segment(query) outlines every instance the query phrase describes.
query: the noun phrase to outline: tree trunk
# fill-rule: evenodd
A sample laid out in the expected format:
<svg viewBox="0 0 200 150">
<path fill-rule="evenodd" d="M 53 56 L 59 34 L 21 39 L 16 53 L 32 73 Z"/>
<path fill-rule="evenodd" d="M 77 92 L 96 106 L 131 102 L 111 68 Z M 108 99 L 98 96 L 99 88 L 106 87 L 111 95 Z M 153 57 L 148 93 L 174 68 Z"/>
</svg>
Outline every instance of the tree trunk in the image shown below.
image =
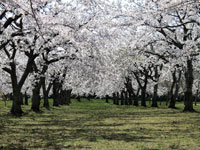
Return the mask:
<svg viewBox="0 0 200 150">
<path fill-rule="evenodd" d="M 91 101 L 91 96 L 92 95 L 88 94 L 87 99 L 89 101 Z"/>
<path fill-rule="evenodd" d="M 138 97 L 135 97 L 133 105 L 135 106 L 139 106 Z"/>
<path fill-rule="evenodd" d="M 23 99 L 23 95 L 20 91 L 21 100 L 20 104 L 23 105 L 24 105 Z"/>
<path fill-rule="evenodd" d="M 21 95 L 20 90 L 16 88 L 17 89 L 13 89 L 13 101 L 11 111 L 12 114 L 17 116 L 21 116 L 23 112 L 21 108 Z"/>
<path fill-rule="evenodd" d="M 134 93 L 133 92 L 132 81 L 128 76 L 126 79 L 126 83 L 125 83 L 128 94 L 128 104 L 131 105 L 133 104 L 133 98 L 132 100 Z"/>
<path fill-rule="evenodd" d="M 61 89 L 59 95 L 59 104 L 62 105 L 66 104 L 65 101 L 65 93 L 66 95 L 65 90 Z"/>
<path fill-rule="evenodd" d="M 184 103 L 185 107 L 184 106 L 184 111 L 188 111 L 192 112 L 196 111 L 193 108 L 192 90 L 193 84 L 193 79 L 194 81 L 193 74 L 193 67 L 192 60 L 187 60 L 187 70 L 185 72 L 185 82 L 186 86 L 185 97 Z"/>
<path fill-rule="evenodd" d="M 113 104 L 116 104 L 116 95 L 117 94 L 113 93 Z"/>
<path fill-rule="evenodd" d="M 176 100 L 174 94 L 174 88 L 177 81 L 176 74 L 176 68 L 172 74 L 173 80 L 171 88 L 169 94 L 169 99 L 168 97 L 169 101 L 169 105 L 168 108 L 177 108 L 175 106 Z"/>
<path fill-rule="evenodd" d="M 53 82 L 53 106 L 59 106 L 59 97 L 60 99 L 59 95 L 60 96 L 59 92 L 60 90 L 59 86 L 60 86 L 58 81 L 57 80 L 56 78 Z"/>
<path fill-rule="evenodd" d="M 129 105 L 132 105 L 134 103 L 132 102 L 133 100 L 132 92 L 128 92 L 129 97 L 128 95 L 129 99 L 128 97 L 129 103 Z"/>
<path fill-rule="evenodd" d="M 142 106 L 146 107 L 146 95 L 145 97 L 146 93 L 146 88 L 144 86 L 141 90 L 141 106 Z"/>
<path fill-rule="evenodd" d="M 124 105 L 124 91 L 122 91 L 121 94 L 121 105 Z"/>
<path fill-rule="evenodd" d="M 13 63 L 11 64 L 12 72 L 10 73 L 11 77 L 12 84 L 13 94 L 13 101 L 11 111 L 12 114 L 17 116 L 21 116 L 23 112 L 21 108 L 21 86 L 20 88 L 17 82 L 16 69 L 15 63 L 14 65 Z"/>
<path fill-rule="evenodd" d="M 81 102 L 80 96 L 78 96 L 77 99 L 78 102 Z"/>
<path fill-rule="evenodd" d="M 43 97 L 44 101 L 43 106 L 44 107 L 47 109 L 49 109 L 49 103 L 48 98 L 50 97 L 48 97 L 50 90 L 52 86 L 52 82 L 51 84 L 50 82 L 48 86 L 46 90 L 46 85 L 45 78 L 42 83 Z"/>
<path fill-rule="evenodd" d="M 119 92 L 117 92 L 116 97 L 116 105 L 119 105 Z"/>
<path fill-rule="evenodd" d="M 43 91 L 43 96 L 44 102 L 43 107 L 46 107 L 44 108 L 49 109 L 49 105 L 48 94 L 46 91 Z"/>
<path fill-rule="evenodd" d="M 155 85 L 154 86 L 154 92 L 152 102 L 152 107 L 158 107 L 157 100 L 157 96 L 158 84 L 157 84 Z"/>
<path fill-rule="evenodd" d="M 60 101 L 61 103 L 59 104 L 64 105 L 69 105 L 70 103 L 71 94 L 72 90 L 61 90 L 60 95 Z M 80 98 L 80 97 L 79 96 L 79 98 Z M 79 99 L 79 101 L 80 101 L 80 100 Z"/>
<path fill-rule="evenodd" d="M 125 105 L 128 105 L 128 92 L 126 91 L 124 92 L 125 96 Z"/>
<path fill-rule="evenodd" d="M 140 92 L 140 88 L 138 88 L 137 92 L 134 99 L 133 104 L 135 106 L 139 106 L 138 99 L 139 94 Z"/>
<path fill-rule="evenodd" d="M 57 98 L 54 94 L 53 101 L 53 106 L 59 106 L 59 101 L 58 96 Z"/>
<path fill-rule="evenodd" d="M 68 89 L 70 90 L 67 90 L 67 99 L 69 105 L 71 102 L 71 97 L 72 89 Z"/>
<path fill-rule="evenodd" d="M 106 97 L 106 103 L 109 103 L 108 96 L 107 94 Z"/>
<path fill-rule="evenodd" d="M 32 91 L 32 105 L 31 109 L 36 112 L 40 112 L 40 107 L 39 109 L 40 105 L 40 91 L 41 85 L 40 87 L 39 82 L 34 88 Z"/>
</svg>

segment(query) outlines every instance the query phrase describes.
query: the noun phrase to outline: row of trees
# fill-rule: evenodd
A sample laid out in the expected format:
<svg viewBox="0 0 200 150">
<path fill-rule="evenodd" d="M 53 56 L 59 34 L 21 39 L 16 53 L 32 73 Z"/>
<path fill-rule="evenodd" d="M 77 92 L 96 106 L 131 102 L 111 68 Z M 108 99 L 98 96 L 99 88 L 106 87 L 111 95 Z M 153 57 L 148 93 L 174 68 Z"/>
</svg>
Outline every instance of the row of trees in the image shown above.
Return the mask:
<svg viewBox="0 0 200 150">
<path fill-rule="evenodd" d="M 141 105 L 146 107 L 146 95 L 151 95 L 152 99 L 152 106 L 157 108 L 157 97 L 165 94 L 169 102 L 169 108 L 175 108 L 175 102 L 179 96 L 185 103 L 184 111 L 194 111 L 193 104 L 194 96 L 198 97 L 199 79 L 199 43 L 200 39 L 199 32 L 199 2 L 193 1 L 181 1 L 180 3 L 177 1 L 159 1 L 157 2 L 151 2 L 137 3 L 140 9 L 138 13 L 141 21 L 139 26 L 135 30 L 135 36 L 132 38 L 130 43 L 124 47 L 120 48 L 113 56 L 117 66 L 120 71 L 117 73 L 117 77 L 123 80 L 117 87 L 121 87 L 113 97 L 121 93 L 121 99 L 124 99 L 123 93 L 127 91 L 129 99 L 133 99 L 135 96 L 135 105 L 138 105 L 137 98 L 139 93 L 141 99 Z M 126 27 L 134 24 L 131 19 L 125 24 L 122 25 Z M 129 18 L 133 17 L 133 12 L 131 11 L 123 17 Z"/>
<path fill-rule="evenodd" d="M 198 97 L 199 45 L 199 29 L 200 25 L 199 14 L 199 2 L 193 1 L 184 1 L 180 2 L 166 0 L 161 2 L 143 1 L 139 2 L 135 1 L 106 1 L 79 1 L 37 0 L 21 1 L 9 0 L 0 2 L 0 49 L 1 65 L 0 69 L 1 79 L 1 90 L 5 93 L 13 92 L 13 103 L 11 112 L 16 115 L 21 115 L 23 111 L 21 107 L 22 93 L 31 95 L 32 99 L 32 110 L 39 111 L 41 94 L 44 99 L 44 106 L 49 109 L 48 98 L 50 94 L 54 94 L 54 105 L 65 104 L 69 104 L 70 100 L 70 94 L 83 95 L 95 94 L 101 97 L 108 95 L 115 97 L 115 93 L 121 93 L 122 97 L 128 97 L 133 100 L 136 95 L 141 95 L 142 102 L 142 106 L 146 106 L 146 93 L 153 96 L 153 106 L 157 108 L 157 95 L 168 95 L 170 102 L 169 108 L 175 108 L 175 99 L 180 95 L 184 95 L 185 105 L 184 111 L 194 111 L 192 96 L 195 91 Z M 135 105 L 139 105 L 137 101 L 134 101 Z M 197 74 L 194 79 L 194 73 Z"/>
</svg>

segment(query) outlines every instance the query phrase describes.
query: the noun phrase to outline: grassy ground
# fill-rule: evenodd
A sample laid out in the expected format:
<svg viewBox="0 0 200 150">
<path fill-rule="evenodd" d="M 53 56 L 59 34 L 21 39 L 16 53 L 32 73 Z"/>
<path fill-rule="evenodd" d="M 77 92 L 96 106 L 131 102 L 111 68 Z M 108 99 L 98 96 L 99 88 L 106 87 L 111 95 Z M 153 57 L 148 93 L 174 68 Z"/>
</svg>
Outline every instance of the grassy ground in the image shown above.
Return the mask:
<svg viewBox="0 0 200 150">
<path fill-rule="evenodd" d="M 0 149 L 4 150 L 24 150 L 28 149 L 41 150 L 174 150 L 200 150 L 200 113 L 182 113 L 183 104 L 180 103 L 177 110 L 168 109 L 163 107 L 157 108 L 148 108 L 129 106 L 115 106 L 110 103 L 106 104 L 103 100 L 93 100 L 90 102 L 84 100 L 80 103 L 74 100 L 70 106 L 53 107 L 49 110 L 42 109 L 44 112 L 37 114 L 31 111 L 30 110 L 30 106 L 23 106 L 23 110 L 25 111 L 25 115 L 19 118 L 13 117 L 9 113 L 11 103 L 8 103 L 6 108 L 1 100 L 0 105 Z M 200 105 L 195 107 L 196 110 L 200 111 Z"/>
</svg>

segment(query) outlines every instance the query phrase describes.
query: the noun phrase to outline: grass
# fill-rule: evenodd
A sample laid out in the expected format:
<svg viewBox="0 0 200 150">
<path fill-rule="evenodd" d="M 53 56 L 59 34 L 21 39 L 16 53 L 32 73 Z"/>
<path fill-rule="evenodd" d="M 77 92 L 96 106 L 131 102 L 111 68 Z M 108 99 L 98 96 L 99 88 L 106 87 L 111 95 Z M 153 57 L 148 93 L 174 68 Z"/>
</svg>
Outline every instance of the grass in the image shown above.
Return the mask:
<svg viewBox="0 0 200 150">
<path fill-rule="evenodd" d="M 159 108 L 148 108 L 129 106 L 117 106 L 105 103 L 105 100 L 93 100 L 90 102 L 86 100 L 79 102 L 73 100 L 70 106 L 53 107 L 49 110 L 42 108 L 43 113 L 35 113 L 30 110 L 30 106 L 22 106 L 25 112 L 24 116 L 18 118 L 10 115 L 9 112 L 11 103 L 9 102 L 6 107 L 2 101 L 0 101 L 0 150 L 27 150 L 31 149 L 38 150 L 200 150 L 200 113 L 182 113 L 183 106 L 182 102 L 177 104 L 178 109 L 174 110 L 166 108 L 163 106 Z M 196 105 L 195 109 L 200 112 L 200 106 Z"/>
</svg>

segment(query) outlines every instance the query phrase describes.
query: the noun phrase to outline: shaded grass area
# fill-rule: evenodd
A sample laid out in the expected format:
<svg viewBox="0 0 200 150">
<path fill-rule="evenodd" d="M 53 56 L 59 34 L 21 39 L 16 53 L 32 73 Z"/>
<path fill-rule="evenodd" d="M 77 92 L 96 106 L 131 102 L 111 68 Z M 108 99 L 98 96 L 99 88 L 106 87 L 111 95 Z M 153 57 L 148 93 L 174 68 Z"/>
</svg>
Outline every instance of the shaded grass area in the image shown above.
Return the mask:
<svg viewBox="0 0 200 150">
<path fill-rule="evenodd" d="M 70 106 L 53 107 L 49 110 L 42 108 L 42 113 L 35 113 L 30 110 L 30 106 L 22 106 L 25 112 L 24 116 L 19 118 L 11 116 L 9 112 L 11 106 L 10 101 L 5 107 L 3 102 L 0 100 L 0 150 L 27 150 L 31 149 L 44 150 L 171 150 L 175 149 L 182 150 L 200 150 L 200 113 L 182 113 L 183 106 L 182 102 L 177 104 L 178 109 L 174 110 L 165 108 L 164 104 L 161 108 L 148 108 L 129 106 L 118 106 L 105 103 L 105 100 L 93 100 L 90 102 L 86 100 L 79 102 L 73 100 Z M 200 112 L 200 106 L 196 105 L 195 109 Z"/>
</svg>

